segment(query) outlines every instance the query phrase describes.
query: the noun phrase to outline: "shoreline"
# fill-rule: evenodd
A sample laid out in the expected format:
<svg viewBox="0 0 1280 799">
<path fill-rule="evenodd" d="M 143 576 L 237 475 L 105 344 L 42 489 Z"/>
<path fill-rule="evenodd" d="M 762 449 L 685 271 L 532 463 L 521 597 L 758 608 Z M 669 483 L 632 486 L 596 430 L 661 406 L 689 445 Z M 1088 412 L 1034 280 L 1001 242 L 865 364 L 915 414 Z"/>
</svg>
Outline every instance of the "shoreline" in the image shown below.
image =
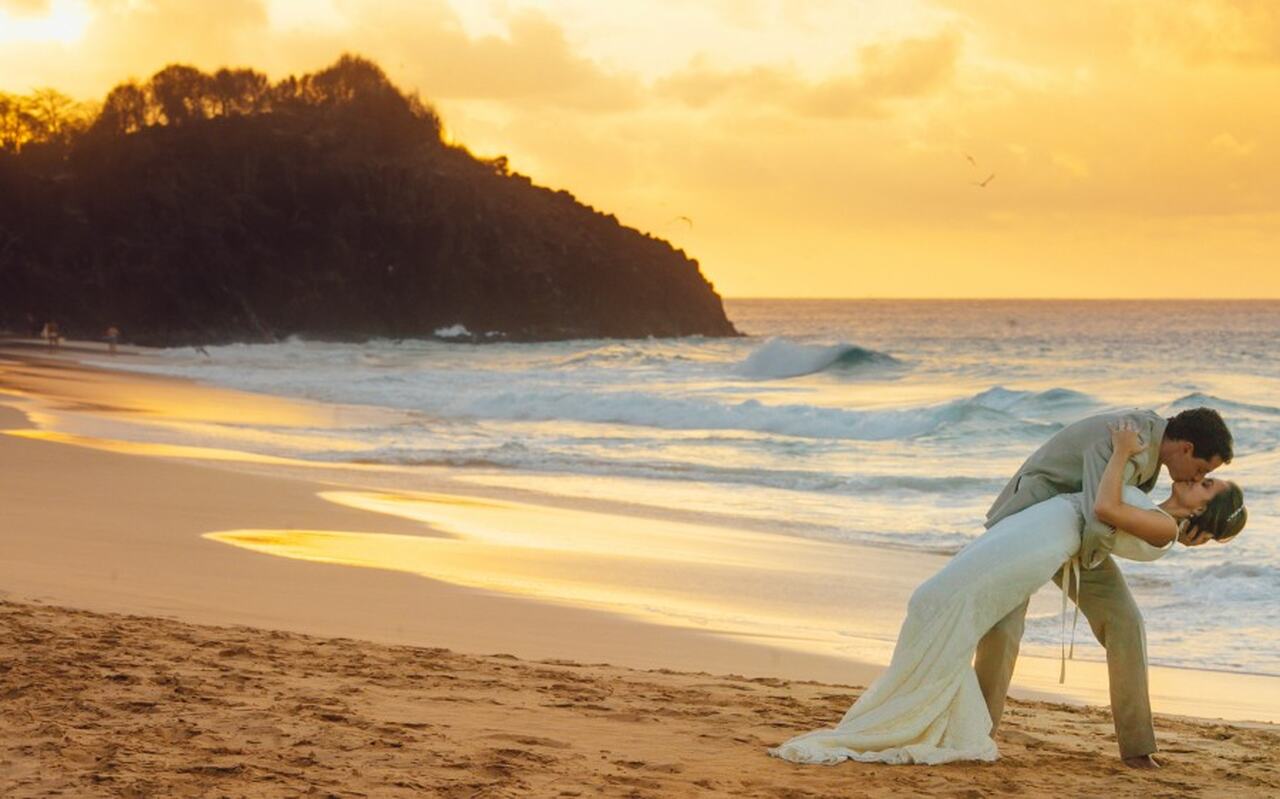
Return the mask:
<svg viewBox="0 0 1280 799">
<path fill-rule="evenodd" d="M 270 466 L 248 458 L 254 469 L 227 468 L 228 462 L 109 451 L 61 441 L 0 433 L 0 461 L 14 465 L 12 477 L 0 484 L 0 524 L 13 533 L 0 563 L 0 584 L 8 598 L 63 604 L 100 612 L 141 613 L 196 623 L 248 624 L 314 635 L 360 638 L 384 644 L 442 645 L 465 651 L 510 652 L 541 658 L 565 655 L 595 661 L 610 659 L 642 667 L 698 668 L 717 665 L 721 671 L 810 673 L 871 679 L 876 666 L 710 635 L 690 629 L 644 623 L 615 614 L 459 586 L 410 574 L 265 556 L 203 538 L 206 533 L 243 528 L 347 530 L 402 536 L 440 536 L 424 523 L 328 503 L 317 494 L 353 484 L 333 482 L 337 468 L 305 469 L 305 476 L 263 473 Z M 225 397 L 233 394 L 165 378 L 99 375 L 114 387 L 131 381 L 142 395 L 175 385 L 185 401 L 191 392 Z M 0 431 L 31 427 L 15 402 L 0 394 Z M 0 390 L 14 391 L 8 368 L 0 362 Z M 69 407 L 94 403 L 64 399 L 54 403 Z M 63 363 L 58 369 L 85 372 L 87 368 Z M 294 403 L 279 401 L 286 413 L 294 414 Z M 115 394 L 116 402 L 129 399 L 128 391 Z M 39 399 L 24 388 L 27 404 Z M 448 608 L 448 614 L 431 613 L 432 608 Z"/>
<path fill-rule="evenodd" d="M 41 464 L 47 472 L 24 471 L 24 480 L 10 481 L 10 501 L 43 526 L 74 509 L 65 507 L 66 491 L 92 505 L 58 522 L 60 534 L 89 551 L 71 558 L 82 570 L 71 580 L 65 563 L 56 564 L 30 540 L 24 558 L 0 563 L 0 582 L 14 598 L 60 602 L 97 611 L 151 613 L 197 623 L 255 624 L 302 633 L 361 638 L 382 643 L 441 645 L 460 651 L 512 651 L 523 657 L 568 657 L 637 667 L 691 669 L 866 684 L 883 668 L 875 662 L 768 644 L 767 639 L 737 631 L 648 623 L 613 612 L 444 582 L 417 574 L 311 563 L 241 551 L 200 536 L 235 529 L 321 529 L 421 538 L 440 526 L 416 519 L 337 506 L 316 497 L 319 492 L 353 488 L 372 473 L 353 466 L 326 464 L 291 467 L 252 459 L 241 462 L 191 460 L 196 453 L 131 454 L 98 450 L 80 443 L 0 434 L 0 452 L 10 463 Z M 172 378 L 107 371 L 54 358 L 55 371 L 98 397 L 39 394 L 39 375 L 13 379 L 13 367 L 0 364 L 0 386 L 14 398 L 0 403 L 44 412 L 49 407 L 109 414 L 165 414 L 166 392 L 216 408 L 235 400 L 237 417 L 248 410 L 264 418 L 320 423 L 341 422 L 342 409 L 320 409 L 329 418 L 316 420 L 314 403 L 231 391 Z M 1253 721 L 1277 700 L 1280 677 L 1153 667 L 1153 702 L 1161 715 Z M 1056 660 L 1023 656 L 1012 695 L 1094 705 L 1107 703 L 1105 664 L 1073 660 L 1067 687 L 1056 685 Z M 922 574 L 933 571 L 932 561 L 906 553 L 880 553 L 879 568 L 894 572 L 913 560 Z M 133 548 L 119 552 L 75 530 L 86 516 L 106 525 L 108 542 Z M 394 619 L 398 615 L 431 607 L 466 608 L 458 618 Z M 156 508 L 167 529 L 141 531 L 120 515 L 127 510 L 144 518 Z M 25 372 L 40 372 L 40 355 L 0 347 L 0 355 L 26 361 Z M 545 504 L 610 513 L 611 504 L 548 499 Z M 919 579 L 898 572 L 890 589 L 908 592 Z M 0 428 L 31 427 L 10 411 Z M 200 567 L 174 572 L 174 562 L 186 558 Z M 504 495 L 529 503 L 536 494 L 507 491 Z M 34 507 L 32 498 L 52 488 L 44 507 Z M 140 557 L 153 568 L 142 573 L 130 561 Z M 335 604 L 334 588 L 355 593 Z M 1197 683 L 1197 697 L 1185 697 L 1188 681 Z M 77 488 L 56 488 L 73 475 Z M 114 569 L 107 580 L 92 569 Z M 468 489 L 471 501 L 487 492 Z M 102 475 L 113 476 L 102 485 L 93 484 Z M 1271 710 L 1262 723 L 1280 718 Z M 250 575 L 227 581 L 225 574 Z"/>
</svg>

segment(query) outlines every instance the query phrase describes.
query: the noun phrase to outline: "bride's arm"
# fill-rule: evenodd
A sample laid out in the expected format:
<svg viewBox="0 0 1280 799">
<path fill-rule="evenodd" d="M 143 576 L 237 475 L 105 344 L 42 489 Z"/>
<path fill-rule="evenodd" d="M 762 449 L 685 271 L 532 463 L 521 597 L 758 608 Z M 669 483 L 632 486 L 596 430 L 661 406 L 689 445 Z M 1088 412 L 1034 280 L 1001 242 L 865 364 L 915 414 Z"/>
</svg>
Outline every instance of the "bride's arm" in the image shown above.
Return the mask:
<svg viewBox="0 0 1280 799">
<path fill-rule="evenodd" d="M 1082 510 L 1085 518 L 1082 533 L 1085 540 L 1093 539 L 1105 543 L 1105 549 L 1110 551 L 1115 539 L 1115 528 L 1097 518 L 1094 508 L 1103 473 L 1114 450 L 1110 434 L 1101 435 L 1085 452 L 1082 461 Z M 1135 427 L 1148 442 L 1148 451 L 1144 451 L 1139 457 L 1150 457 L 1150 443 L 1155 434 L 1147 414 L 1132 413 L 1119 417 L 1118 423 L 1128 423 Z M 1133 485 L 1140 482 L 1141 468 L 1136 458 L 1131 456 L 1125 463 L 1121 482 L 1126 485 Z"/>
<path fill-rule="evenodd" d="M 1126 464 L 1131 457 L 1146 448 L 1139 442 L 1138 432 L 1126 421 L 1112 430 L 1113 452 L 1103 472 L 1094 506 L 1094 512 L 1099 521 L 1131 534 L 1156 547 L 1166 547 L 1177 535 L 1177 527 L 1171 518 L 1162 512 L 1134 507 L 1123 502 L 1123 486 Z"/>
</svg>

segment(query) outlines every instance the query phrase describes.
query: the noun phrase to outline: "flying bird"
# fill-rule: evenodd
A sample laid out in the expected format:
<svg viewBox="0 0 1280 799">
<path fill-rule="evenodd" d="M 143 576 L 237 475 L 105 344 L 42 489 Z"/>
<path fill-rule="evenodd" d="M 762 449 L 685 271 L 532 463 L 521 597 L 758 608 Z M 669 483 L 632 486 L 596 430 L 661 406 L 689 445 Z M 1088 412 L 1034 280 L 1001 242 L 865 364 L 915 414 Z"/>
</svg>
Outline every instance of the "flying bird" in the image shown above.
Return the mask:
<svg viewBox="0 0 1280 799">
<path fill-rule="evenodd" d="M 693 227 L 693 223 L 690 217 L 680 215 L 682 216 L 676 216 L 671 222 L 681 221 L 686 222 L 691 229 Z"/>
<path fill-rule="evenodd" d="M 982 188 L 986 188 L 989 183 L 994 179 L 996 173 L 992 173 L 983 180 L 979 182 L 973 182 L 972 185 Z"/>
<path fill-rule="evenodd" d="M 968 160 L 971 165 L 976 168 L 978 166 L 976 160 L 971 155 L 967 153 L 963 153 L 964 157 Z"/>
</svg>

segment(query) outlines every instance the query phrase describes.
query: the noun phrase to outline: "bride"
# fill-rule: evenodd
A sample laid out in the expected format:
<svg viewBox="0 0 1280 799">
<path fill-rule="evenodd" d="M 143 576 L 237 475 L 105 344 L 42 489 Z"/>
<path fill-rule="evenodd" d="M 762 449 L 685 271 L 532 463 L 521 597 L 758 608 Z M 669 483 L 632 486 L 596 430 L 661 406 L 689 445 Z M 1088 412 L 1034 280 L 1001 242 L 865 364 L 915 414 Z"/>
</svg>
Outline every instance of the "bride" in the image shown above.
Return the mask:
<svg viewBox="0 0 1280 799">
<path fill-rule="evenodd" d="M 774 756 L 795 762 L 832 764 L 848 759 L 870 762 L 935 764 L 958 760 L 996 760 L 999 751 L 991 737 L 992 722 L 971 662 L 978 642 L 990 628 L 1062 569 L 1064 593 L 1073 573 L 1078 574 L 1082 516 L 1070 496 L 1054 496 L 1002 520 L 959 552 L 944 568 L 914 591 L 889 667 L 856 701 L 836 727 L 802 734 L 769 751 Z M 1158 506 L 1138 488 L 1122 485 L 1126 460 L 1145 449 L 1135 428 L 1123 422 L 1111 429 L 1113 451 L 1100 480 L 1094 509 L 1098 520 L 1118 529 L 1113 555 L 1136 560 L 1154 560 L 1168 551 L 1189 519 L 1221 540 L 1238 533 L 1247 517 L 1240 488 L 1233 483 L 1212 478 L 1174 483 L 1170 497 Z"/>
</svg>

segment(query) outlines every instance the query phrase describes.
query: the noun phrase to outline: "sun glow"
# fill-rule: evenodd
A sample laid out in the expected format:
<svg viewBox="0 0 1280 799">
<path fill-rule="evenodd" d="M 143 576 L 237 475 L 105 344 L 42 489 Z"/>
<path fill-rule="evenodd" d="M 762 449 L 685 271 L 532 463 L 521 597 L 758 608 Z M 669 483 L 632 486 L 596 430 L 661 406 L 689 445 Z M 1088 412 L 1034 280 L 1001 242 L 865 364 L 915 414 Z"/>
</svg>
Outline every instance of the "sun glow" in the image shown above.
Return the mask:
<svg viewBox="0 0 1280 799">
<path fill-rule="evenodd" d="M 81 40 L 92 19 L 92 12 L 83 0 L 53 0 L 45 13 L 24 14 L 0 9 L 0 44 L 24 42 L 52 42 L 68 44 Z"/>
</svg>

